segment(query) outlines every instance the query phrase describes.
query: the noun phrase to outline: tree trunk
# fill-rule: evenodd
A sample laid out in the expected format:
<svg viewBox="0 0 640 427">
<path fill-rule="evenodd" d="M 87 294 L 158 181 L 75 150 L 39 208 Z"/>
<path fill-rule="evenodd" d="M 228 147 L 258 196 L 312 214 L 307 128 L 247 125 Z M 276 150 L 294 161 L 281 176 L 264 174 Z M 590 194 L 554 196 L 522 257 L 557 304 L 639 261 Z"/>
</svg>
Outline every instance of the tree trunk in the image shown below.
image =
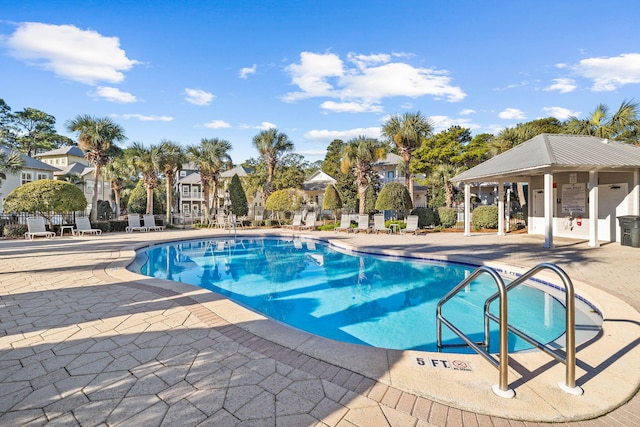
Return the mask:
<svg viewBox="0 0 640 427">
<path fill-rule="evenodd" d="M 166 223 L 165 225 L 171 224 L 172 220 L 172 214 L 171 210 L 172 204 L 172 180 L 168 177 L 166 177 L 166 198 L 167 202 L 166 207 L 166 213 L 165 217 L 166 219 Z"/>
<path fill-rule="evenodd" d="M 364 185 L 366 186 L 359 186 L 358 188 L 359 204 L 359 214 L 365 214 L 366 204 L 366 200 L 365 199 L 368 186 L 369 185 Z"/>
<path fill-rule="evenodd" d="M 97 219 L 97 208 L 99 180 L 100 174 L 100 169 L 101 169 L 99 165 L 94 165 L 94 180 L 93 187 L 92 204 L 90 214 L 90 220 L 96 223 Z"/>
<path fill-rule="evenodd" d="M 147 194 L 146 214 L 153 214 L 153 187 L 148 187 L 146 188 Z"/>
</svg>

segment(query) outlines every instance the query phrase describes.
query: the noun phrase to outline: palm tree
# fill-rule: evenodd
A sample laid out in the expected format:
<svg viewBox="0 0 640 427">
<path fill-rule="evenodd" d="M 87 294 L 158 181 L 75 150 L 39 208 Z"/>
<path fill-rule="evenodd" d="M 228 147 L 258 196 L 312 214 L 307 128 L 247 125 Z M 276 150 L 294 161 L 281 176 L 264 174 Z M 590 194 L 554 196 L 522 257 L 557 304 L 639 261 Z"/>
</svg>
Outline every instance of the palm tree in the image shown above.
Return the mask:
<svg viewBox="0 0 640 427">
<path fill-rule="evenodd" d="M 386 156 L 386 148 L 376 139 L 359 136 L 347 142 L 344 148 L 341 163 L 341 171 L 345 174 L 352 172 L 355 177 L 355 181 L 358 188 L 359 206 L 359 213 L 362 214 L 366 213 L 366 208 L 365 199 L 368 186 L 371 181 L 371 176 L 373 169 L 373 164 Z"/>
<path fill-rule="evenodd" d="M 182 164 L 186 161 L 184 150 L 177 143 L 167 140 L 162 140 L 160 144 L 160 162 L 159 160 L 160 170 L 165 177 L 166 189 L 166 224 L 171 224 L 172 209 L 172 191 L 177 171 L 182 168 Z"/>
<path fill-rule="evenodd" d="M 267 180 L 263 197 L 266 199 L 272 192 L 272 185 L 275 169 L 280 156 L 284 153 L 294 149 L 294 145 L 289 139 L 286 134 L 278 132 L 276 128 L 272 128 L 267 130 L 262 131 L 253 138 L 253 143 L 267 166 Z"/>
<path fill-rule="evenodd" d="M 23 167 L 25 163 L 22 157 L 19 152 L 13 151 L 6 152 L 0 147 L 0 179 L 6 179 L 6 173 L 16 173 L 20 172 Z"/>
<path fill-rule="evenodd" d="M 92 207 L 90 215 L 92 221 L 97 221 L 97 215 L 98 188 L 101 168 L 106 165 L 114 154 L 116 146 L 114 142 L 126 141 L 126 137 L 123 128 L 108 118 L 97 118 L 86 115 L 79 115 L 74 119 L 67 122 L 66 126 L 69 131 L 78 133 L 78 146 L 85 152 L 85 156 L 90 163 L 94 166 L 94 176 L 92 202 Z"/>
<path fill-rule="evenodd" d="M 103 178 L 109 180 L 114 194 L 115 210 L 114 214 L 116 219 L 120 216 L 121 210 L 121 193 L 124 187 L 125 180 L 135 176 L 135 171 L 122 155 L 115 157 L 107 164 L 102 168 L 101 172 Z"/>
<path fill-rule="evenodd" d="M 153 193 L 158 183 L 158 172 L 160 171 L 161 147 L 157 145 L 153 145 L 149 147 L 145 147 L 142 143 L 135 142 L 126 152 L 127 156 L 132 167 L 142 175 L 143 182 L 147 193 L 146 210 L 146 214 L 153 214 Z"/>
<path fill-rule="evenodd" d="M 434 168 L 429 178 L 431 182 L 442 187 L 444 189 L 445 197 L 445 205 L 447 208 L 451 208 L 453 204 L 453 184 L 451 181 L 452 178 L 462 172 L 465 168 L 449 164 L 440 164 Z"/>
<path fill-rule="evenodd" d="M 590 135 L 602 138 L 612 139 L 627 142 L 638 143 L 638 139 L 640 132 L 639 104 L 632 101 L 625 100 L 614 114 L 609 114 L 609 107 L 603 104 L 599 104 L 593 112 L 585 119 L 579 119 L 574 116 L 570 117 L 566 124 L 568 132 L 573 134 Z"/>
<path fill-rule="evenodd" d="M 222 168 L 232 163 L 228 152 L 233 148 L 230 142 L 216 138 L 210 139 L 203 138 L 198 146 L 191 146 L 187 148 L 187 159 L 194 164 L 201 175 L 203 195 L 205 200 L 203 212 L 205 221 L 209 222 L 212 208 L 211 193 L 217 199 L 219 176 Z"/>
<path fill-rule="evenodd" d="M 420 147 L 422 140 L 430 135 L 433 131 L 433 127 L 430 121 L 419 112 L 406 112 L 402 116 L 396 115 L 389 118 L 383 125 L 382 132 L 385 137 L 397 147 L 398 151 L 404 162 L 405 180 L 405 186 L 409 191 L 412 202 L 414 197 L 413 178 L 409 168 L 413 152 Z"/>
</svg>

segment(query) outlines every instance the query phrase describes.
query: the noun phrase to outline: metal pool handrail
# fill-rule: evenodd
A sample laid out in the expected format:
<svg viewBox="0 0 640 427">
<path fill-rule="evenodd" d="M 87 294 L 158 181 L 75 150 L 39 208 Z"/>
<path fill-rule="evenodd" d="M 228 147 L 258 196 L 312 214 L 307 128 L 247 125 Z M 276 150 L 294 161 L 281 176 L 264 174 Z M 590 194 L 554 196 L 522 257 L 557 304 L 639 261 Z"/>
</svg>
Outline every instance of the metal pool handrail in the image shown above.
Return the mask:
<svg viewBox="0 0 640 427">
<path fill-rule="evenodd" d="M 438 349 L 442 349 L 442 322 L 479 354 L 483 357 L 499 370 L 499 384 L 492 387 L 494 393 L 502 397 L 511 398 L 515 396 L 515 392 L 508 388 L 508 309 L 507 292 L 506 287 L 501 277 L 494 269 L 485 266 L 481 266 L 461 282 L 441 299 L 437 305 L 437 343 Z M 500 299 L 500 318 L 498 322 L 500 326 L 499 331 L 500 336 L 499 357 L 498 361 L 484 349 L 472 340 L 445 318 L 442 314 L 442 306 L 475 279 L 483 273 L 489 274 L 494 280 L 498 288 L 497 294 Z M 485 341 L 480 345 L 485 345 L 488 341 L 485 335 Z"/>
<path fill-rule="evenodd" d="M 506 286 L 506 292 L 522 284 L 540 271 L 547 269 L 556 273 L 561 279 L 563 283 L 565 291 L 566 316 L 566 356 L 564 356 L 556 350 L 545 344 L 540 342 L 513 326 L 508 325 L 509 332 L 510 331 L 560 362 L 565 364 L 565 383 L 558 382 L 559 387 L 566 392 L 576 395 L 583 395 L 583 389 L 575 384 L 575 378 L 576 353 L 575 342 L 575 294 L 573 285 L 571 280 L 568 276 L 561 268 L 554 264 L 550 263 L 541 263 L 528 271 Z M 488 298 L 485 302 L 484 310 L 485 314 L 485 337 L 487 348 L 489 348 L 489 319 L 502 323 L 496 316 L 489 312 L 489 305 L 497 298 L 502 298 L 502 293 L 496 293 Z"/>
</svg>

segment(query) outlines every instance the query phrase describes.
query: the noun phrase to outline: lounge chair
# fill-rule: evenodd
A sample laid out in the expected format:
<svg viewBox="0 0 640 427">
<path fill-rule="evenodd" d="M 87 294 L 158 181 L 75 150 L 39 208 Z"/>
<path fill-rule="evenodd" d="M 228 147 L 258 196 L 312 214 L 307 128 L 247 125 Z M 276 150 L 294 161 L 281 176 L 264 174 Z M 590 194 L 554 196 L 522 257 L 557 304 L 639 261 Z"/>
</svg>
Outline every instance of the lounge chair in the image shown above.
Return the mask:
<svg viewBox="0 0 640 427">
<path fill-rule="evenodd" d="M 292 224 L 287 224 L 282 227 L 284 228 L 288 228 L 295 229 L 301 226 L 302 226 L 302 214 L 295 214 L 292 221 Z"/>
<path fill-rule="evenodd" d="M 218 228 L 226 228 L 229 226 L 229 222 L 227 217 L 223 214 L 218 214 L 216 217 L 216 224 Z"/>
<path fill-rule="evenodd" d="M 128 225 L 125 229 L 126 232 L 129 233 L 134 231 L 147 232 L 147 227 L 142 226 L 140 222 L 140 218 L 139 215 L 135 214 L 133 215 L 128 215 Z"/>
<path fill-rule="evenodd" d="M 385 224 L 384 214 L 375 214 L 374 217 L 374 223 L 373 232 L 377 233 L 381 231 L 386 233 L 390 233 L 391 229 L 386 227 Z"/>
<path fill-rule="evenodd" d="M 418 224 L 419 218 L 417 215 L 409 215 L 407 218 L 407 224 L 405 228 L 404 229 L 400 229 L 401 234 L 412 233 L 416 234 L 416 236 L 419 232 Z"/>
<path fill-rule="evenodd" d="M 354 233 L 358 233 L 362 231 L 368 233 L 372 230 L 370 230 L 369 221 L 369 215 L 367 214 L 360 214 L 362 215 L 358 215 L 358 223 L 357 227 L 346 231 L 353 231 Z"/>
<path fill-rule="evenodd" d="M 27 220 L 27 224 L 28 230 L 25 234 L 25 239 L 33 240 L 34 237 L 38 237 L 53 238 L 55 235 L 55 233 L 51 231 L 47 231 L 45 225 L 44 218 L 40 217 L 28 217 Z"/>
<path fill-rule="evenodd" d="M 351 229 L 350 215 L 346 214 L 342 214 L 341 217 L 341 221 L 339 226 L 334 229 L 337 232 L 343 230 L 347 232 Z"/>
<path fill-rule="evenodd" d="M 77 217 L 75 222 L 76 224 L 76 229 L 74 233 L 76 235 L 94 234 L 99 235 L 102 233 L 102 229 L 95 229 L 91 227 L 90 219 L 87 217 Z"/>
<path fill-rule="evenodd" d="M 307 229 L 310 230 L 314 230 L 315 228 L 316 216 L 314 212 L 309 212 L 306 217 L 304 221 L 304 225 L 299 226 L 298 229 L 301 230 Z"/>
<path fill-rule="evenodd" d="M 147 214 L 143 215 L 144 226 L 150 231 L 163 231 L 165 227 L 164 226 L 156 225 L 154 216 L 150 214 Z"/>
</svg>

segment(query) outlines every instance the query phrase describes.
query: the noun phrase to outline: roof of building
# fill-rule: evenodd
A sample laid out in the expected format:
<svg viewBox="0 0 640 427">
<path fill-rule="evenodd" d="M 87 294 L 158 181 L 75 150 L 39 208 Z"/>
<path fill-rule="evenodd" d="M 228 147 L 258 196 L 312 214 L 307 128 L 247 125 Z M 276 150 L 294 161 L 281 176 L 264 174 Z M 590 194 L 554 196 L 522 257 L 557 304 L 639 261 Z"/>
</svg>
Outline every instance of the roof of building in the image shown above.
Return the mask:
<svg viewBox="0 0 640 427">
<path fill-rule="evenodd" d="M 220 174 L 220 178 L 231 178 L 236 174 L 240 177 L 247 177 L 250 172 L 250 170 L 242 166 L 237 166 L 233 168 Z"/>
<path fill-rule="evenodd" d="M 20 154 L 25 164 L 24 169 L 40 170 L 51 171 L 56 171 L 59 169 L 54 167 L 32 157 L 27 156 L 23 154 Z M 8 155 L 13 151 L 6 146 L 0 145 L 0 151 L 4 152 Z"/>
<path fill-rule="evenodd" d="M 375 163 L 373 164 L 376 165 L 391 164 L 396 165 L 400 163 L 404 163 L 402 157 L 394 153 L 387 153 L 386 158 L 382 159 Z"/>
<path fill-rule="evenodd" d="M 321 170 L 318 170 L 311 175 L 308 179 L 303 182 L 303 187 L 305 191 L 324 190 L 328 186 L 337 183 L 335 179 Z"/>
<path fill-rule="evenodd" d="M 75 162 L 62 169 L 53 173 L 55 176 L 76 175 L 81 176 L 81 177 L 93 172 L 94 168 L 92 166 L 88 166 L 80 163 Z"/>
<path fill-rule="evenodd" d="M 640 147 L 625 143 L 599 138 L 593 136 L 562 134 L 541 134 L 454 177 L 451 181 L 486 181 L 519 175 L 529 176 L 542 174 L 551 169 L 578 170 L 596 170 L 616 168 L 640 168 Z"/>
<path fill-rule="evenodd" d="M 184 184 L 201 184 L 201 177 L 199 173 L 197 172 L 190 172 L 192 173 L 187 172 L 187 175 L 178 179 L 177 178 L 177 183 Z"/>
<path fill-rule="evenodd" d="M 35 155 L 35 157 L 41 157 L 60 156 L 67 155 L 69 156 L 84 157 L 84 153 L 79 147 L 75 146 L 65 146 L 59 148 Z"/>
</svg>

